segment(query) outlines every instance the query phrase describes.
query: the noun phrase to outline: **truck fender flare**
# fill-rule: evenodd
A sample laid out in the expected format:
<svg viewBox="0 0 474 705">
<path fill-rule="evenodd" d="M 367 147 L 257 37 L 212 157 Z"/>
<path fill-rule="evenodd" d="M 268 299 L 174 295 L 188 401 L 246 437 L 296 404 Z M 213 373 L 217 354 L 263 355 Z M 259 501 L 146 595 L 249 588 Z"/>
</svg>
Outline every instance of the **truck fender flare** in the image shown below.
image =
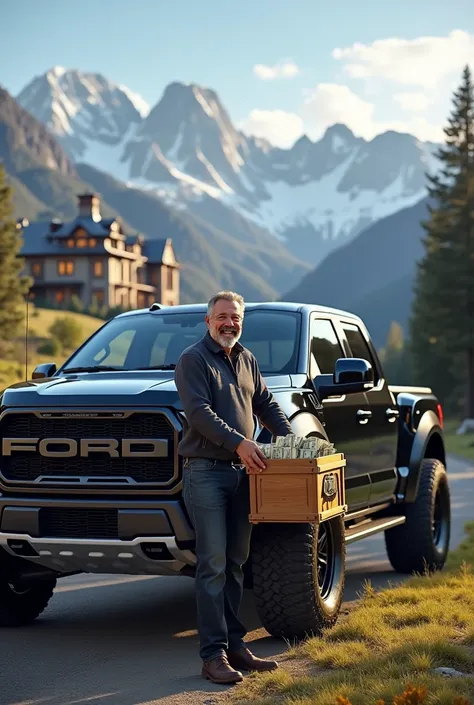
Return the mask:
<svg viewBox="0 0 474 705">
<path fill-rule="evenodd" d="M 399 472 L 402 478 L 406 477 L 405 502 L 414 502 L 417 496 L 420 478 L 420 473 L 422 461 L 426 456 L 426 452 L 429 442 L 433 435 L 438 434 L 442 439 L 442 429 L 441 429 L 438 417 L 433 410 L 428 410 L 422 416 L 416 430 L 411 450 L 408 466 L 407 468 L 400 467 Z"/>
<path fill-rule="evenodd" d="M 295 435 L 304 437 L 317 436 L 329 440 L 327 433 L 322 424 L 314 415 L 306 412 L 301 412 L 289 419 L 290 424 Z"/>
</svg>

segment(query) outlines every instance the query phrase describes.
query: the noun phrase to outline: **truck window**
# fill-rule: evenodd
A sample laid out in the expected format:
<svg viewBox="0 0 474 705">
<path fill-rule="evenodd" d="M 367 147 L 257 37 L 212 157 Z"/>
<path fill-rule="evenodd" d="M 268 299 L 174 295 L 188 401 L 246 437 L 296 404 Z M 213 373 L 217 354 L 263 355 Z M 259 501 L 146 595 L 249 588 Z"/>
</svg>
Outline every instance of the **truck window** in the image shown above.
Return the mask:
<svg viewBox="0 0 474 705">
<path fill-rule="evenodd" d="M 93 335 L 68 361 L 67 367 L 109 365 L 125 370 L 176 364 L 184 349 L 201 339 L 207 331 L 204 319 L 205 312 L 167 312 L 162 314 L 141 314 L 113 319 Z M 241 343 L 252 351 L 257 358 L 262 374 L 290 374 L 295 373 L 300 341 L 300 314 L 293 312 L 258 309 L 245 312 Z"/>
<path fill-rule="evenodd" d="M 319 374 L 333 374 L 336 360 L 342 357 L 345 357 L 332 322 L 327 319 L 313 319 L 311 323 L 310 362 L 310 374 L 312 379 Z"/>
<path fill-rule="evenodd" d="M 367 342 L 360 329 L 357 325 L 343 322 L 342 325 L 353 357 L 365 359 L 372 365 L 374 372 L 374 378 L 376 382 L 378 375 L 376 364 Z"/>
<path fill-rule="evenodd" d="M 240 342 L 252 352 L 256 357 L 262 372 L 271 373 L 291 373 L 295 369 L 299 338 L 298 327 L 299 320 L 294 314 L 280 311 L 276 312 L 250 312 L 245 316 L 241 338 Z"/>
<path fill-rule="evenodd" d="M 134 329 L 126 329 L 108 342 L 106 347 L 103 348 L 97 352 L 93 359 L 95 364 L 108 365 L 123 367 L 125 363 L 128 353 L 136 332 Z"/>
</svg>

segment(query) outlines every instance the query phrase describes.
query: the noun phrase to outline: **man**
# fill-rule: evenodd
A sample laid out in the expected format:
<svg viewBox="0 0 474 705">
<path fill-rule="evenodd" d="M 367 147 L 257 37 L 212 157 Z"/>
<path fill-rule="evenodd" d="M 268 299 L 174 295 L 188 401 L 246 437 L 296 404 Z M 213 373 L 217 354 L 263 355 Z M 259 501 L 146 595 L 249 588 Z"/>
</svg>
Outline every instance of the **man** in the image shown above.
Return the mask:
<svg viewBox="0 0 474 705">
<path fill-rule="evenodd" d="M 183 495 L 195 531 L 197 564 L 196 575 L 197 612 L 200 641 L 200 655 L 203 661 L 202 676 L 216 683 L 231 684 L 242 680 L 241 670 L 271 670 L 277 667 L 276 662 L 259 659 L 246 648 L 243 639 L 247 631 L 238 617 L 243 591 L 243 565 L 249 557 L 251 530 L 249 519 L 249 480 L 245 467 L 264 470 L 266 466 L 265 457 L 252 439 L 254 432 L 254 415 L 275 435 L 286 435 L 292 431 L 287 418 L 264 384 L 256 358 L 238 342 L 241 335 L 244 316 L 244 302 L 241 295 L 225 291 L 217 294 L 209 301 L 206 322 L 208 330 L 204 338 L 182 352 L 175 371 L 175 379 L 186 417 L 186 424 L 178 450 L 184 458 Z"/>
</svg>

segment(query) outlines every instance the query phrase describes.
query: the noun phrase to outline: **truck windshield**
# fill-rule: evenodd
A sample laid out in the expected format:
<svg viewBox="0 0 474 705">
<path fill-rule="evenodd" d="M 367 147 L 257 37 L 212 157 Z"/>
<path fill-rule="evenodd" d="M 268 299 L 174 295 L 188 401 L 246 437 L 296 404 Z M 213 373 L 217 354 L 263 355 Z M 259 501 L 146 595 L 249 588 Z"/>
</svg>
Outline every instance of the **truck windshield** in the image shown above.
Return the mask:
<svg viewBox="0 0 474 705">
<path fill-rule="evenodd" d="M 67 361 L 64 371 L 97 371 L 114 369 L 120 371 L 146 369 L 173 369 L 182 351 L 203 337 L 207 330 L 203 313 L 177 313 L 147 313 L 113 319 L 89 339 L 82 348 Z M 290 374 L 296 371 L 299 341 L 300 314 L 292 312 L 256 309 L 246 310 L 240 342 L 254 353 L 258 361 L 262 374 Z"/>
</svg>

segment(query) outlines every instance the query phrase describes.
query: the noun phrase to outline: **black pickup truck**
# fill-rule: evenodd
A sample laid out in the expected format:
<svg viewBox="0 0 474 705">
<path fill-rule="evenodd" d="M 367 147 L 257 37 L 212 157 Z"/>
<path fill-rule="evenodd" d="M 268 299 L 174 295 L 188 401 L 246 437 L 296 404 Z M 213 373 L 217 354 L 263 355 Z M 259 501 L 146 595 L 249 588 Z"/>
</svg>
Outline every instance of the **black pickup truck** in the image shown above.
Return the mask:
<svg viewBox="0 0 474 705">
<path fill-rule="evenodd" d="M 194 533 L 181 496 L 182 462 L 176 450 L 185 419 L 174 381 L 174 367 L 181 352 L 205 334 L 205 304 L 164 308 L 155 303 L 151 308 L 122 314 L 107 322 L 76 351 L 59 370 L 54 363 L 40 365 L 29 380 L 6 388 L 0 395 L 0 626 L 28 624 L 44 610 L 60 577 L 83 572 L 193 576 L 195 567 Z M 246 567 L 246 585 L 252 588 L 263 625 L 272 635 L 293 638 L 319 632 L 336 621 L 343 595 L 346 545 L 384 531 L 388 558 L 396 571 L 409 573 L 441 569 L 447 556 L 450 532 L 450 505 L 441 406 L 429 388 L 390 387 L 363 321 L 349 313 L 310 305 L 271 302 L 247 305 L 241 342 L 255 354 L 266 382 L 286 414 L 296 436 L 328 438 L 346 458 L 345 474 L 347 513 L 319 524 L 258 524 L 253 531 L 251 556 Z M 255 420 L 255 440 L 270 442 L 270 433 Z"/>
</svg>

